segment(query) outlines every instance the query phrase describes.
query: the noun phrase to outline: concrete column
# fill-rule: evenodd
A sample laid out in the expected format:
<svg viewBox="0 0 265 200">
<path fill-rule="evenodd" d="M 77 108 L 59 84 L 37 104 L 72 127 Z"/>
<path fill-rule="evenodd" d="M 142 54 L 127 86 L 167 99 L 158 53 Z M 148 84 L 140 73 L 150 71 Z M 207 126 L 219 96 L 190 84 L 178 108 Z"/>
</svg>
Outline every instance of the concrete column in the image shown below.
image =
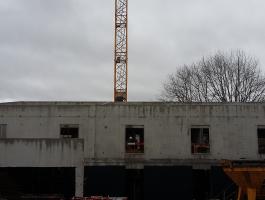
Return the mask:
<svg viewBox="0 0 265 200">
<path fill-rule="evenodd" d="M 84 166 L 82 165 L 75 168 L 75 196 L 79 197 L 83 197 L 83 190 L 84 184 L 83 186 L 84 180 Z"/>
</svg>

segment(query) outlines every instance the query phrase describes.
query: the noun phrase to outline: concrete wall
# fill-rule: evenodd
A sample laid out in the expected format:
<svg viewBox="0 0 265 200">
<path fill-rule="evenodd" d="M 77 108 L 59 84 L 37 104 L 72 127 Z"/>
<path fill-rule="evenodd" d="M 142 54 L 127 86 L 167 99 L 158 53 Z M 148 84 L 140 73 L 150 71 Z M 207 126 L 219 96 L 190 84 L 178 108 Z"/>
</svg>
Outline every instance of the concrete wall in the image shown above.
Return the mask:
<svg viewBox="0 0 265 200">
<path fill-rule="evenodd" d="M 263 159 L 263 155 L 258 155 L 257 126 L 261 125 L 265 125 L 265 104 L 259 103 L 233 104 L 188 104 L 166 103 L 104 103 L 99 102 L 95 103 L 81 102 L 17 102 L 19 103 L 0 104 L 0 124 L 7 124 L 7 138 L 59 138 L 60 131 L 60 124 L 79 124 L 79 137 L 84 139 L 84 156 L 88 164 L 91 162 L 106 162 L 121 163 L 132 155 L 126 155 L 125 150 L 125 129 L 126 125 L 144 125 L 145 153 L 139 156 L 135 155 L 133 158 L 142 160 L 148 162 L 161 162 L 161 160 L 173 162 L 175 160 L 208 160 L 231 159 L 235 160 L 242 159 L 252 159 L 254 160 Z M 191 154 L 191 149 L 190 128 L 193 126 L 199 126 L 201 125 L 210 126 L 210 154 L 204 155 L 195 155 Z"/>
<path fill-rule="evenodd" d="M 265 120 L 264 104 L 183 104 L 134 104 L 110 106 L 97 106 L 96 115 L 96 127 L 95 158 L 124 158 L 125 125 L 144 125 L 145 131 L 145 151 L 144 158 L 147 159 L 260 159 L 261 157 L 258 153 L 257 126 L 265 124 Z M 192 155 L 191 150 L 190 127 L 201 125 L 210 126 L 210 139 L 211 151 L 209 155 Z"/>
<path fill-rule="evenodd" d="M 83 139 L 66 139 L 62 140 L 56 139 L 0 139 L 0 167 L 74 167 L 82 165 L 83 161 Z"/>
</svg>

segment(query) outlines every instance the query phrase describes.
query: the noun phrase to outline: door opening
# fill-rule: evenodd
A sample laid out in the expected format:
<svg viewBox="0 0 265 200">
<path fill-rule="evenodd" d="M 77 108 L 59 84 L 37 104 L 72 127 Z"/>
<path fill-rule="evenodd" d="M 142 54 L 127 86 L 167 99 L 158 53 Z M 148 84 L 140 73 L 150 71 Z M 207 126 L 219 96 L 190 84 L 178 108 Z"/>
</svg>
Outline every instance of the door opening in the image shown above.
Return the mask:
<svg viewBox="0 0 265 200">
<path fill-rule="evenodd" d="M 210 181 L 209 170 L 192 170 L 192 188 L 193 186 L 192 195 L 192 199 L 201 200 L 205 200 L 209 198 L 210 192 Z"/>
<path fill-rule="evenodd" d="M 126 171 L 126 195 L 128 198 L 128 200 L 143 200 L 144 198 L 144 192 L 143 194 L 144 188 L 143 189 L 144 183 L 144 178 L 143 170 L 139 169 L 129 169 L 127 170 Z"/>
</svg>

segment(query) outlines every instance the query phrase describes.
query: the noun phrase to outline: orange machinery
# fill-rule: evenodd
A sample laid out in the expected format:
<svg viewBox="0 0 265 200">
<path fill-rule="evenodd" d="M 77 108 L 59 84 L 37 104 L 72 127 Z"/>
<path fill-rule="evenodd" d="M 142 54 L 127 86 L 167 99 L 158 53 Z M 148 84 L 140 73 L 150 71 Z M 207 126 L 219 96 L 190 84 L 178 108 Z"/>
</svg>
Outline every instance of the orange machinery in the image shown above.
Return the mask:
<svg viewBox="0 0 265 200">
<path fill-rule="evenodd" d="M 238 188 L 238 193 L 237 200 L 243 200 L 246 195 L 248 200 L 264 200 L 265 198 L 265 161 L 230 161 L 224 160 L 226 161 L 222 161 L 222 164 L 224 172 L 237 184 Z"/>
</svg>

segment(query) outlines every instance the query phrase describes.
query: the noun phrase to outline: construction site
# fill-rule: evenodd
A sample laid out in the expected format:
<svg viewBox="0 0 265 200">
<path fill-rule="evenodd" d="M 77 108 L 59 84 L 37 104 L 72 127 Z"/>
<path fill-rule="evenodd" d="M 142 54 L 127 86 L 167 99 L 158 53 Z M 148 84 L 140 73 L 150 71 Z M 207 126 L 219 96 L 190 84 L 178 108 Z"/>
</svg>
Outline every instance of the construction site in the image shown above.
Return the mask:
<svg viewBox="0 0 265 200">
<path fill-rule="evenodd" d="M 24 199 L 30 200 L 34 199 L 111 200 L 165 200 L 170 199 L 193 200 L 265 200 L 265 103 L 188 103 L 166 102 L 128 102 L 128 0 L 115 0 L 114 82 L 114 90 L 113 101 L 105 102 L 31 101 L 6 102 L 0 103 L 0 199 Z"/>
<path fill-rule="evenodd" d="M 0 103 L 1 123 L 0 158 L 0 188 L 2 196 L 9 195 L 15 199 L 39 199 L 49 196 L 58 195 L 65 198 L 85 196 L 96 196 L 127 197 L 131 200 L 152 199 L 183 199 L 188 200 L 221 199 L 236 199 L 239 187 L 243 197 L 246 194 L 250 195 L 249 200 L 257 199 L 264 199 L 264 160 L 265 104 L 261 103 L 241 104 L 217 104 L 213 103 L 195 104 L 136 102 L 131 103 L 95 102 L 14 102 L 14 103 Z"/>
</svg>

